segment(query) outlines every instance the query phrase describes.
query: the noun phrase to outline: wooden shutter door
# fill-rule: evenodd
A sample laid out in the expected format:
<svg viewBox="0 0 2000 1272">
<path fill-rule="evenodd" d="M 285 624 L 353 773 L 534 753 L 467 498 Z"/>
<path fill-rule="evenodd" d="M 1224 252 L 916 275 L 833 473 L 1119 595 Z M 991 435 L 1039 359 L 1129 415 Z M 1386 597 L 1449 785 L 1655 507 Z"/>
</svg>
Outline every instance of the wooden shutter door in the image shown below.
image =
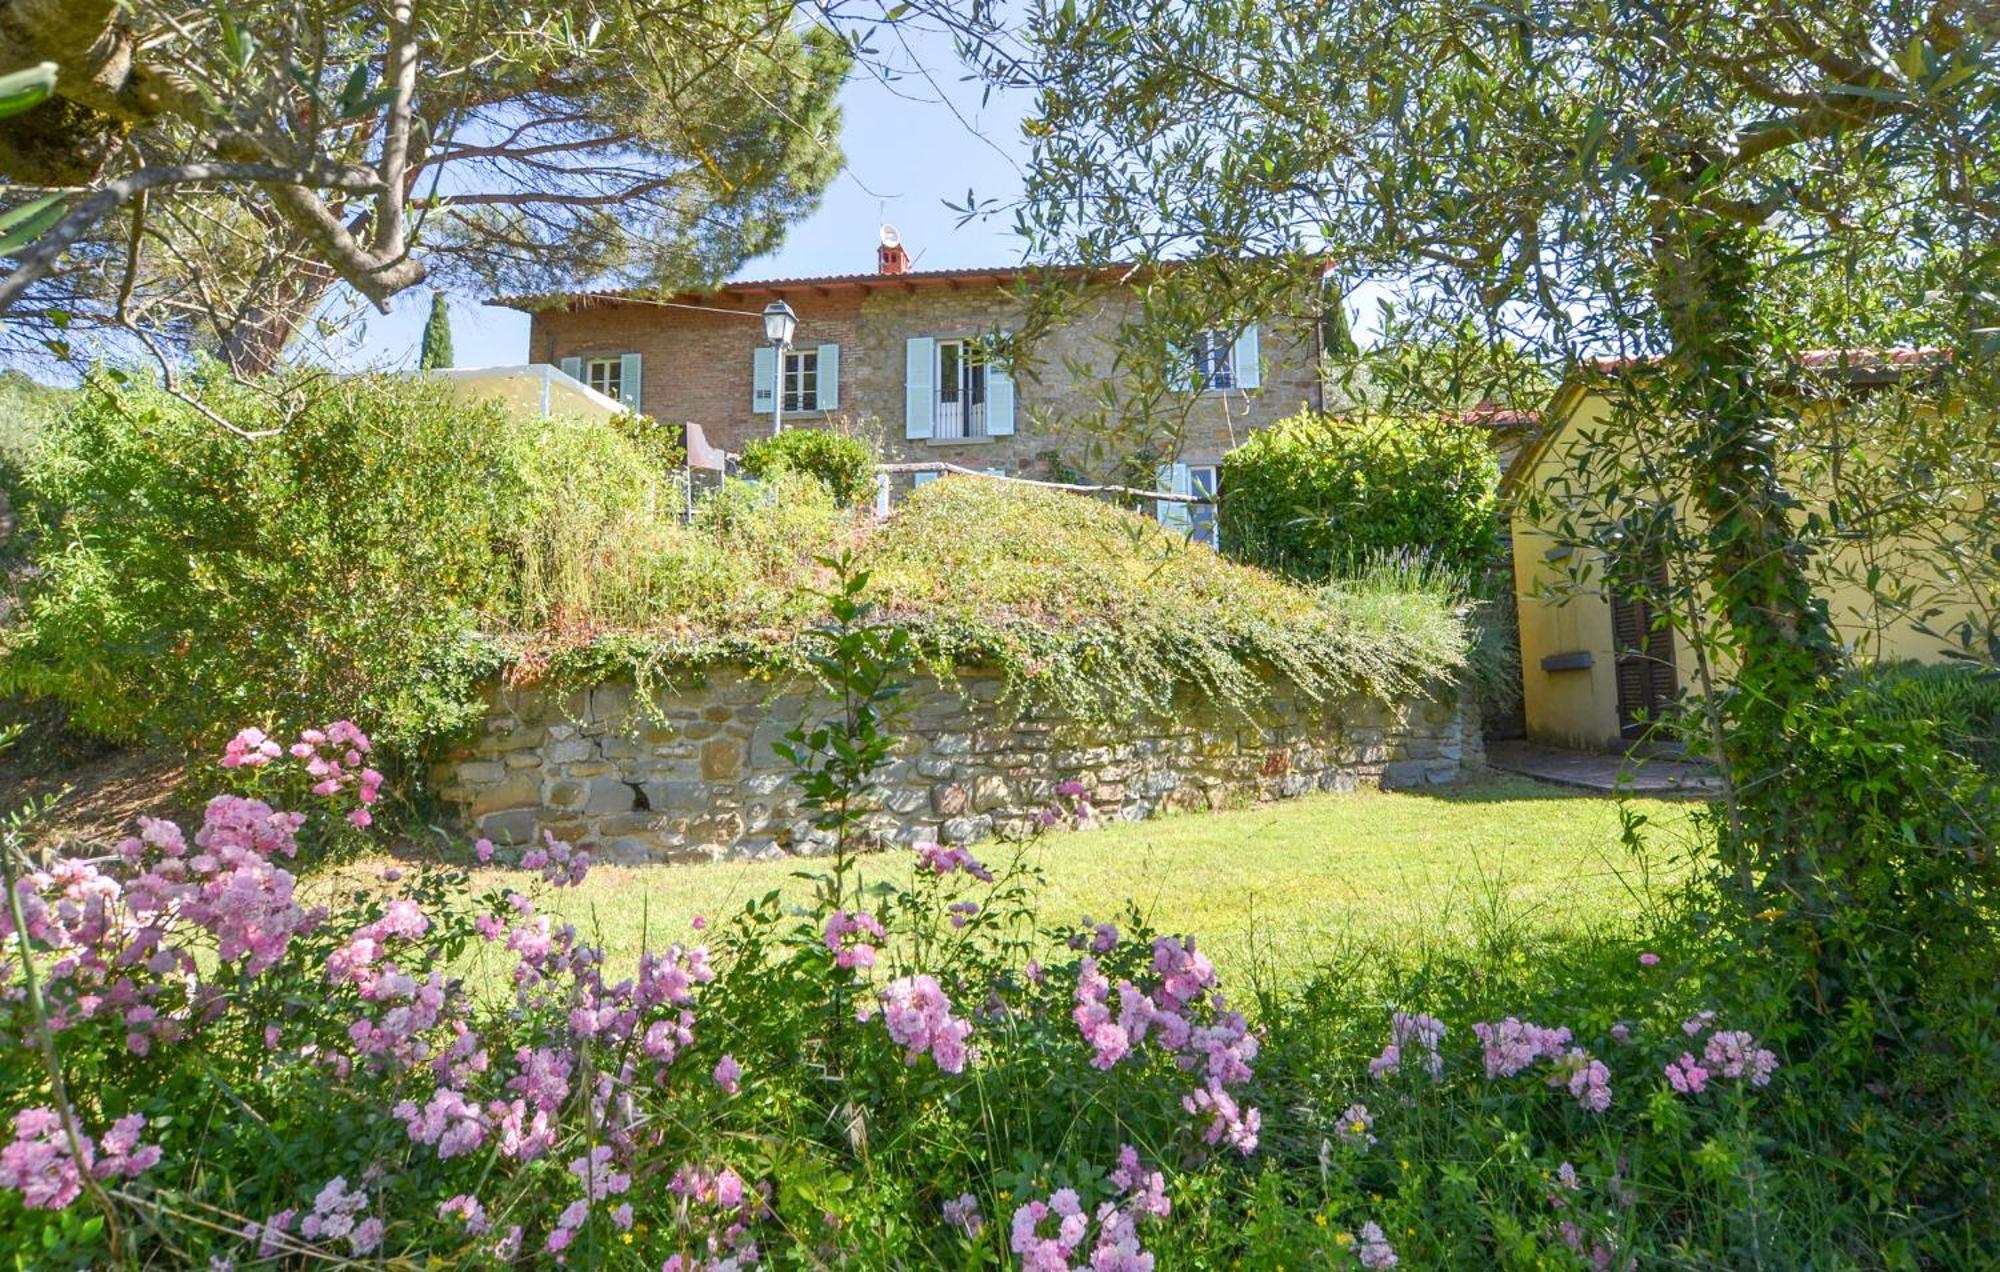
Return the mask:
<svg viewBox="0 0 2000 1272">
<path fill-rule="evenodd" d="M 1618 720 L 1621 736 L 1631 740 L 1646 733 L 1678 696 L 1678 684 L 1672 628 L 1663 622 L 1656 600 L 1613 594 L 1611 601 Z M 1650 590 L 1656 598 L 1664 593 L 1669 583 L 1664 558 L 1655 551 L 1645 567 Z"/>
</svg>

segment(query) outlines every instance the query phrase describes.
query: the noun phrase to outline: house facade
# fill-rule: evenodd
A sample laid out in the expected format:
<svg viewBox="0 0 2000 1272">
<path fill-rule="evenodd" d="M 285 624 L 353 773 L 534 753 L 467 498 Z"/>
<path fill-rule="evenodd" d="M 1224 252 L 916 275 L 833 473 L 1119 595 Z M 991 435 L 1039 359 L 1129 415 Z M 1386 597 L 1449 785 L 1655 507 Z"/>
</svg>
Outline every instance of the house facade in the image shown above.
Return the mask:
<svg viewBox="0 0 2000 1272">
<path fill-rule="evenodd" d="M 1042 339 L 1029 373 L 1014 374 L 981 358 L 982 338 L 1021 327 L 1020 272 L 1010 269 L 912 270 L 900 246 L 884 245 L 872 273 L 728 283 L 713 291 L 662 296 L 599 292 L 497 300 L 532 314 L 528 361 L 558 366 L 592 388 L 658 420 L 698 424 L 709 444 L 731 454 L 774 430 L 774 408 L 781 410 L 784 428 L 845 426 L 877 439 L 885 463 L 941 462 L 1017 477 L 1049 479 L 1089 467 L 1065 423 L 1102 408 L 1118 330 L 1138 312 L 1137 295 L 1113 271 L 1077 272 L 1085 294 L 1074 318 Z M 1204 332 L 1187 352 L 1187 389 L 1173 406 L 1179 454 L 1158 456 L 1162 486 L 1193 495 L 1215 490 L 1220 458 L 1251 432 L 1322 401 L 1317 317 L 1303 311 L 1272 315 L 1239 331 Z M 797 330 L 781 364 L 764 334 L 760 311 L 779 299 L 797 313 Z M 1162 503 L 1162 515 L 1211 537 L 1212 513 L 1198 505 Z"/>
</svg>

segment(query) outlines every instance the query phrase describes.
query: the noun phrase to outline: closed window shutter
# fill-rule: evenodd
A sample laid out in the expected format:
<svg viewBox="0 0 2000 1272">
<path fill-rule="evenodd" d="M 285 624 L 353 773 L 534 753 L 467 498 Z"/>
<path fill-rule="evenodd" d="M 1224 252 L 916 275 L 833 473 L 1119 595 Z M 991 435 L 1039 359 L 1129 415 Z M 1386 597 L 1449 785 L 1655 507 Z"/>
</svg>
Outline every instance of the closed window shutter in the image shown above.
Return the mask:
<svg viewBox="0 0 2000 1272">
<path fill-rule="evenodd" d="M 623 404 L 634 413 L 641 412 L 641 355 L 627 352 L 620 357 L 620 397 Z"/>
<path fill-rule="evenodd" d="M 822 411 L 838 410 L 839 346 L 833 342 L 817 345 L 817 399 L 815 409 Z"/>
<path fill-rule="evenodd" d="M 1008 369 L 996 363 L 987 363 L 986 384 L 987 400 L 986 411 L 987 435 L 992 436 L 1009 436 L 1015 432 L 1015 386 Z"/>
<path fill-rule="evenodd" d="M 582 357 L 565 357 L 560 360 L 560 368 L 562 373 L 579 382 L 583 382 L 585 373 Z"/>
<path fill-rule="evenodd" d="M 1232 360 L 1235 373 L 1236 387 L 1247 390 L 1258 389 L 1261 385 L 1259 326 L 1253 322 L 1235 342 L 1232 352 Z"/>
<path fill-rule="evenodd" d="M 753 389 L 752 412 L 759 414 L 769 414 L 773 411 L 776 376 L 775 349 L 769 346 L 760 346 L 753 351 Z"/>
<path fill-rule="evenodd" d="M 912 337 L 906 341 L 906 439 L 928 439 L 934 435 L 936 340 L 926 337 Z"/>
<path fill-rule="evenodd" d="M 1163 526 L 1181 533 L 1189 533 L 1193 527 L 1189 505 L 1178 501 L 1156 500 L 1157 519 Z M 1184 495 L 1190 493 L 1190 481 L 1187 464 L 1160 465 L 1157 471 L 1156 482 L 1158 489 L 1170 493 Z"/>
</svg>

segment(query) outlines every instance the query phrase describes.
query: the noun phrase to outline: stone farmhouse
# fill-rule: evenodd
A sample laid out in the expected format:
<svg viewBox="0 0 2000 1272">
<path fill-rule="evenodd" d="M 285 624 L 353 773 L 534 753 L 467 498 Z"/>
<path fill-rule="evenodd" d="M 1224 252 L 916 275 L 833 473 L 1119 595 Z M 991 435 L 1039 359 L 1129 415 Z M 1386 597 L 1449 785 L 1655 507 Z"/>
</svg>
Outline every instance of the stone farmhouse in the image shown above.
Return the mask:
<svg viewBox="0 0 2000 1272">
<path fill-rule="evenodd" d="M 726 283 L 713 290 L 664 295 L 623 292 L 579 292 L 495 300 L 532 314 L 529 362 L 557 366 L 590 388 L 663 421 L 696 425 L 689 434 L 730 455 L 774 429 L 774 409 L 788 428 L 846 426 L 877 434 L 886 463 L 939 462 L 1017 477 L 1052 479 L 1065 473 L 1065 421 L 1098 406 L 1118 330 L 1138 309 L 1135 291 L 1115 270 L 1073 271 L 1087 287 L 1077 318 L 1045 339 L 1032 375 L 1015 376 L 980 357 L 981 337 L 1016 329 L 1022 320 L 1016 268 L 913 270 L 905 249 L 885 232 L 874 272 Z M 1216 491 L 1219 460 L 1250 432 L 1322 401 L 1319 316 L 1301 301 L 1300 312 L 1270 315 L 1240 331 L 1205 331 L 1187 352 L 1186 415 L 1178 455 L 1158 456 L 1160 488 L 1195 496 Z M 779 299 L 797 312 L 797 332 L 781 361 L 764 335 L 760 310 Z M 1159 515 L 1213 542 L 1213 505 L 1162 501 Z M 935 477 L 917 472 L 912 485 Z"/>
</svg>

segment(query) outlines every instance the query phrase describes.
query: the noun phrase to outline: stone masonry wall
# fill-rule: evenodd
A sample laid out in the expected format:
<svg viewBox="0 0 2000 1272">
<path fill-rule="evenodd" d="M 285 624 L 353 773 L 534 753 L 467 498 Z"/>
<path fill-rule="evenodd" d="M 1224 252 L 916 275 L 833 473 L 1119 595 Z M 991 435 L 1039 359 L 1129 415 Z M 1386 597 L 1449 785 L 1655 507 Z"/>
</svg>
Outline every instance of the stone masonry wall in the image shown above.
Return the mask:
<svg viewBox="0 0 2000 1272">
<path fill-rule="evenodd" d="M 882 778 L 871 833 L 888 842 L 970 842 L 1000 831 L 1024 831 L 1063 780 L 1082 782 L 1099 817 L 1131 821 L 1169 810 L 1218 808 L 1369 785 L 1412 786 L 1450 781 L 1483 759 L 1477 723 L 1450 701 L 1412 700 L 1388 704 L 1360 695 L 1321 705 L 1279 692 L 1252 720 L 1213 703 L 1191 700 L 1170 719 L 1138 718 L 1113 729 L 1012 712 L 1002 706 L 999 676 L 968 672 L 954 686 L 919 676 L 910 686 L 904 744 Z M 482 734 L 436 774 L 445 797 L 458 803 L 476 832 L 502 842 L 525 843 L 546 830 L 572 842 L 593 844 L 600 860 L 633 863 L 702 861 L 813 852 L 818 846 L 796 803 L 788 767 L 771 748 L 812 703 L 801 678 L 769 679 L 721 666 L 640 700 L 630 683 L 612 683 L 558 697 L 545 691 L 494 689 Z"/>
</svg>

